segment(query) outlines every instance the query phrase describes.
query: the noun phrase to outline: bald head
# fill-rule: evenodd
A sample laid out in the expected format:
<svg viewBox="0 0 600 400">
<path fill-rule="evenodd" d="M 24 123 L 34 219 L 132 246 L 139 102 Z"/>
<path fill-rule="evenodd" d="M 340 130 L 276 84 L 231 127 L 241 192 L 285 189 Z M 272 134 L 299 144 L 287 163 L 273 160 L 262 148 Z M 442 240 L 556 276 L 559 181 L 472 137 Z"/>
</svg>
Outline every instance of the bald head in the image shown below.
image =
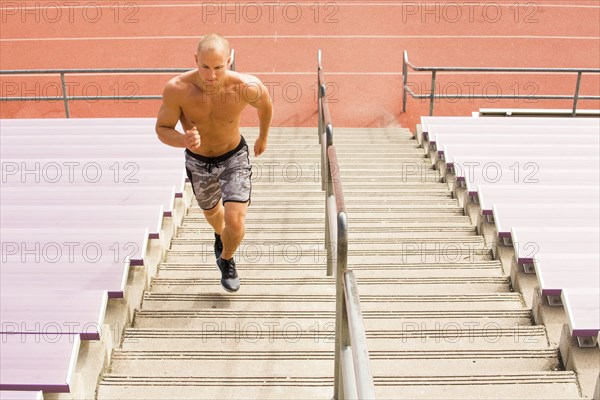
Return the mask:
<svg viewBox="0 0 600 400">
<path fill-rule="evenodd" d="M 202 37 L 198 44 L 197 53 L 199 55 L 206 52 L 216 52 L 228 57 L 230 52 L 230 48 L 229 43 L 224 37 L 218 34 L 214 33 L 210 33 Z"/>
</svg>

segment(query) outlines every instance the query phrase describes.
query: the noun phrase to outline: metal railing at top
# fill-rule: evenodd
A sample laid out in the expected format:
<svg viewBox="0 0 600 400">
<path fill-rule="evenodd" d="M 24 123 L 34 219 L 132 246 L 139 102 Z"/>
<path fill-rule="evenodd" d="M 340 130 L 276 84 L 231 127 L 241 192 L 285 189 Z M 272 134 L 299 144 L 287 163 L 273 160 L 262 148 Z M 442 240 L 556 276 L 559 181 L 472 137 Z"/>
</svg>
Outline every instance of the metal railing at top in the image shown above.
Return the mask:
<svg viewBox="0 0 600 400">
<path fill-rule="evenodd" d="M 577 115 L 577 106 L 579 100 L 600 100 L 600 96 L 583 96 L 579 94 L 581 85 L 581 81 L 583 73 L 600 73 L 600 69 L 590 68 L 496 68 L 474 67 L 418 67 L 409 62 L 407 50 L 403 53 L 403 87 L 402 106 L 403 112 L 406 112 L 407 100 L 407 94 L 416 99 L 429 99 L 430 110 L 429 115 L 433 115 L 435 99 L 516 99 L 559 100 L 573 100 L 572 113 L 573 118 Z M 574 95 L 560 95 L 502 94 L 436 94 L 436 81 L 438 72 L 457 72 L 461 73 L 478 72 L 505 72 L 528 73 L 540 72 L 547 73 L 570 73 L 577 74 L 577 78 L 575 88 Z M 408 83 L 409 67 L 414 71 L 424 71 L 431 72 L 431 88 L 430 93 L 424 94 L 417 94 L 409 87 Z"/>
<path fill-rule="evenodd" d="M 348 226 L 346 209 L 336 150 L 333 144 L 333 127 L 329 107 L 326 100 L 326 86 L 321 61 L 321 51 L 318 50 L 318 133 L 321 146 L 322 174 L 322 188 L 326 194 L 325 221 L 325 243 L 327 251 L 327 275 L 331 276 L 335 268 L 336 302 L 336 330 L 334 376 L 334 399 L 374 399 L 375 395 L 365 331 L 355 277 L 352 271 L 347 271 L 348 247 Z"/>
<path fill-rule="evenodd" d="M 158 100 L 162 99 L 162 95 L 127 95 L 105 96 L 72 96 L 68 94 L 66 79 L 66 75 L 83 74 L 92 74 L 96 75 L 103 74 L 147 74 L 170 73 L 183 73 L 189 71 L 191 68 L 143 68 L 139 69 L 59 69 L 37 70 L 0 70 L 0 75 L 60 75 L 62 96 L 38 96 L 30 97 L 24 96 L 4 97 L 0 97 L 0 101 L 58 101 L 62 100 L 64 104 L 66 119 L 71 117 L 69 101 L 82 100 Z M 230 55 L 231 60 L 229 69 L 235 71 L 235 52 L 232 48 Z"/>
</svg>

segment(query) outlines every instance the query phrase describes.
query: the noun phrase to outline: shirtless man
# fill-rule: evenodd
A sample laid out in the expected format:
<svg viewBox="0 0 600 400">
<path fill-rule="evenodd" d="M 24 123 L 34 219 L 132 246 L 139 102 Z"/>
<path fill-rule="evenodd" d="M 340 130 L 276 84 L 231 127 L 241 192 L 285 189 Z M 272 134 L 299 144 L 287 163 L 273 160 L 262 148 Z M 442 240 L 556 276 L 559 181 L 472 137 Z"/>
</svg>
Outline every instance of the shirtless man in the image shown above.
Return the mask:
<svg viewBox="0 0 600 400">
<path fill-rule="evenodd" d="M 205 218 L 215 231 L 215 242 L 214 246 L 216 262 L 221 272 L 221 283 L 225 290 L 235 293 L 240 285 L 233 256 L 244 236 L 244 227 L 246 212 L 250 202 L 251 184 L 251 166 L 249 160 L 248 147 L 239 130 L 241 113 L 248 104 L 257 110 L 259 125 L 259 135 L 254 145 L 254 155 L 259 156 L 266 150 L 268 133 L 272 115 L 272 104 L 266 88 L 257 77 L 228 70 L 231 61 L 229 42 L 219 34 L 208 34 L 200 40 L 195 58 L 197 67 L 170 80 L 164 88 L 162 104 L 157 117 L 156 132 L 161 142 L 174 147 L 185 148 L 186 169 L 199 205 L 203 211 Z M 175 127 L 179 120 L 186 133 L 178 132 Z"/>
</svg>

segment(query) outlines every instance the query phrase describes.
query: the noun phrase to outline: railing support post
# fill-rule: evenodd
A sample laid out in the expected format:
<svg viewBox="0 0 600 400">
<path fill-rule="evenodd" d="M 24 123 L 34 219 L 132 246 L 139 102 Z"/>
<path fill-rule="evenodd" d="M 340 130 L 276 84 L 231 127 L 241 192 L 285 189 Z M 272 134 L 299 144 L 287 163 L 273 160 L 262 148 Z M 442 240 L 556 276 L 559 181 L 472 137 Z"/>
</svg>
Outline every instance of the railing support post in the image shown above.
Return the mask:
<svg viewBox="0 0 600 400">
<path fill-rule="evenodd" d="M 345 212 L 338 212 L 337 217 L 337 257 L 335 278 L 336 292 L 336 326 L 335 357 L 336 367 L 335 371 L 337 379 L 337 397 L 333 397 L 340 400 L 344 398 L 344 382 L 340 364 L 341 358 L 341 354 L 344 348 L 350 345 L 350 341 L 348 329 L 348 319 L 344 289 L 344 276 L 347 270 L 347 250 L 348 246 L 347 239 L 347 218 Z"/>
<path fill-rule="evenodd" d="M 67 86 L 66 88 L 65 74 L 66 73 L 62 72 L 60 74 L 62 90 L 64 106 L 66 115 L 66 118 L 70 118 L 70 111 L 68 99 Z"/>
<path fill-rule="evenodd" d="M 403 88 L 402 105 L 402 111 L 406 113 L 407 101 L 407 94 L 406 89 L 408 77 L 408 67 L 407 63 L 408 55 L 406 50 L 404 51 L 403 62 L 403 85 L 402 90 Z"/>
<path fill-rule="evenodd" d="M 572 117 L 576 117 L 577 105 L 579 97 L 580 85 L 581 83 L 582 73 L 580 70 L 578 73 L 574 98 L 572 113 Z"/>
<path fill-rule="evenodd" d="M 433 70 L 432 73 L 431 89 L 430 98 L 430 107 L 429 116 L 433 116 L 434 105 L 435 95 L 435 91 L 436 79 L 437 71 Z"/>
</svg>

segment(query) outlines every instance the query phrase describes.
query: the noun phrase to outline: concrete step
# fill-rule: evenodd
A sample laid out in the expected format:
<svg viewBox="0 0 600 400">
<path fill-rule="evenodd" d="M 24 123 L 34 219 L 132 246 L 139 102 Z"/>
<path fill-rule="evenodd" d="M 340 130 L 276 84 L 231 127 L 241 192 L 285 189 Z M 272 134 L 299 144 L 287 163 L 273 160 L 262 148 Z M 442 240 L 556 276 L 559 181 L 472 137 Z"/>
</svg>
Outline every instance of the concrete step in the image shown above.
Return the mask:
<svg viewBox="0 0 600 400">
<path fill-rule="evenodd" d="M 382 213 L 389 214 L 391 218 L 396 214 L 409 214 L 411 218 L 418 218 L 421 213 L 423 217 L 431 217 L 431 213 L 438 214 L 442 214 L 451 212 L 453 216 L 458 211 L 462 211 L 462 207 L 458 207 L 457 200 L 448 198 L 432 198 L 410 204 L 411 202 L 380 204 L 369 206 L 357 206 L 348 204 L 346 210 L 350 218 L 362 218 L 367 217 L 371 214 L 376 215 L 372 219 L 386 220 L 388 218 L 383 218 Z M 258 218 L 267 216 L 273 218 L 280 215 L 289 214 L 291 215 L 296 214 L 318 214 L 324 217 L 324 201 L 323 204 L 304 208 L 292 206 L 288 207 L 261 205 L 257 205 L 257 210 L 252 204 L 246 218 L 254 217 Z M 198 212 L 194 212 L 190 211 L 184 221 L 188 223 L 187 218 L 206 219 L 198 208 Z M 464 216 L 464 213 L 457 215 Z M 266 212 L 267 208 L 270 212 Z"/>
<path fill-rule="evenodd" d="M 373 265 L 375 260 L 384 265 L 395 263 L 399 264 L 430 263 L 446 264 L 451 263 L 477 263 L 490 261 L 494 259 L 491 250 L 473 248 L 468 246 L 464 249 L 426 249 L 413 242 L 401 246 L 384 249 L 362 250 L 351 250 L 348 257 L 349 265 L 364 264 Z M 299 266 L 309 264 L 315 264 L 326 265 L 326 252 L 321 243 L 300 246 L 293 241 L 286 243 L 268 244 L 263 241 L 252 242 L 248 241 L 237 250 L 235 256 L 238 269 L 243 269 L 243 265 L 285 264 Z M 213 243 L 205 243 L 191 250 L 166 250 L 164 262 L 174 263 L 212 264 L 214 260 Z"/>
<path fill-rule="evenodd" d="M 430 192 L 432 191 L 445 194 L 450 192 L 446 183 L 442 182 L 432 183 L 407 183 L 399 181 L 394 185 L 387 185 L 386 190 L 387 193 L 413 193 Z M 270 189 L 270 193 L 274 195 L 280 195 L 291 192 L 296 194 L 303 193 L 318 193 L 324 196 L 320 184 L 296 184 L 290 181 L 285 184 L 279 184 L 263 182 L 259 182 L 259 188 Z M 373 193 L 378 194 L 383 191 L 377 189 L 377 185 L 367 185 L 364 187 L 355 187 L 356 185 L 349 184 L 344 183 L 344 193 L 353 194 L 358 194 Z"/>
<path fill-rule="evenodd" d="M 483 236 L 474 236 L 454 238 L 448 235 L 438 238 L 420 238 L 413 240 L 410 238 L 396 238 L 383 236 L 385 237 L 377 238 L 362 238 L 352 246 L 354 251 L 359 251 L 363 249 L 386 249 L 390 247 L 393 250 L 401 247 L 405 244 L 418 244 L 422 249 L 443 251 L 451 249 L 485 249 L 485 242 Z M 290 240 L 265 239 L 260 245 L 276 249 L 282 243 L 292 242 L 299 248 L 305 245 L 310 245 L 322 239 L 310 235 L 301 237 L 297 237 Z M 204 244 L 213 246 L 214 238 L 176 238 L 172 240 L 171 250 L 177 250 L 177 246 L 198 246 Z M 320 247 L 324 247 L 322 241 Z M 183 248 L 178 250 L 187 250 Z"/>
<path fill-rule="evenodd" d="M 98 388 L 98 400 L 108 400 L 145 399 L 149 400 L 170 399 L 186 400 L 223 399 L 281 399 L 285 398 L 308 399 L 318 399 L 331 398 L 333 394 L 332 384 L 333 378 L 328 376 L 318 377 L 278 376 L 260 376 L 249 378 L 239 378 L 228 374 L 218 377 L 209 377 L 195 376 L 189 372 L 185 377 L 130 377 L 125 375 L 105 374 Z"/>
<path fill-rule="evenodd" d="M 349 176 L 350 179 L 346 179 L 343 169 L 341 172 L 344 185 L 352 188 L 364 183 L 370 185 L 377 183 L 389 186 L 398 183 L 435 183 L 444 182 L 437 172 L 424 171 L 423 173 L 389 173 L 377 175 L 373 174 L 369 175 Z M 295 172 L 290 174 L 286 174 L 267 176 L 254 176 L 251 180 L 254 186 L 264 183 L 269 184 L 280 184 L 278 185 L 288 184 L 301 186 L 306 185 L 315 185 L 315 179 L 312 174 L 306 175 L 297 175 Z"/>
<path fill-rule="evenodd" d="M 384 193 L 377 193 L 371 188 L 365 192 L 354 190 L 343 191 L 345 195 L 351 201 L 356 201 L 365 200 L 367 204 L 386 202 L 401 202 L 408 199 L 417 200 L 426 199 L 430 197 L 452 198 L 453 194 L 444 183 L 426 183 L 428 187 L 424 187 L 420 190 L 416 188 L 401 190 L 394 188 L 388 188 L 389 190 Z M 306 187 L 296 188 L 293 183 L 287 184 L 276 184 L 273 182 L 271 186 L 272 192 L 260 191 L 251 193 L 253 200 L 269 201 L 274 202 L 281 200 L 295 201 L 300 205 L 303 198 L 311 201 L 324 200 L 325 196 L 325 192 L 321 191 L 320 187 Z M 258 187 L 262 188 L 270 182 L 263 181 Z M 365 194 L 373 194 L 373 196 L 365 196 Z"/>
<path fill-rule="evenodd" d="M 352 215 L 356 214 L 374 212 L 384 212 L 389 213 L 407 211 L 414 213 L 423 210 L 425 218 L 427 215 L 427 211 L 434 210 L 440 206 L 445 206 L 444 209 L 463 209 L 458 206 L 458 200 L 445 197 L 427 197 L 411 201 L 407 200 L 403 201 L 380 203 L 367 206 L 359 205 L 347 204 L 347 213 L 352 212 Z M 284 207 L 278 206 L 258 204 L 255 206 L 251 204 L 248 215 L 252 214 L 266 214 L 320 212 L 324 213 L 324 205 L 325 201 L 323 197 L 323 202 L 319 205 L 299 205 L 291 207 Z M 195 217 L 204 218 L 202 210 L 195 207 L 188 210 L 186 217 Z"/>
<path fill-rule="evenodd" d="M 329 312 L 335 308 L 335 298 L 334 294 L 326 295 L 274 295 L 256 294 L 252 295 L 238 294 L 229 298 L 217 297 L 211 294 L 195 293 L 171 293 L 149 292 L 143 296 L 143 309 L 148 311 L 157 310 L 163 311 L 170 310 L 191 310 L 214 309 L 229 310 L 233 309 L 263 311 L 286 309 L 308 311 L 320 311 Z M 364 295 L 360 298 L 362 312 L 391 311 L 434 311 L 459 309 L 465 311 L 477 311 L 483 308 L 489 309 L 518 310 L 524 310 L 525 304 L 520 295 L 515 293 L 503 293 L 501 294 L 481 294 L 451 296 L 437 295 L 423 296 L 395 295 Z"/>
<path fill-rule="evenodd" d="M 400 203 L 405 200 L 412 200 L 417 201 L 426 199 L 430 197 L 452 198 L 452 192 L 442 185 L 438 187 L 427 190 L 420 190 L 416 189 L 400 191 L 391 191 L 386 194 L 382 192 L 379 196 L 365 197 L 365 192 L 350 191 L 344 192 L 346 198 L 348 202 L 355 201 L 359 201 L 363 204 L 374 204 L 389 202 L 395 202 Z M 255 201 L 276 203 L 283 200 L 291 202 L 298 205 L 303 204 L 302 200 L 306 200 L 312 203 L 324 201 L 325 197 L 325 192 L 320 190 L 311 190 L 307 191 L 303 190 L 281 190 L 281 188 L 269 193 L 260 191 L 252 194 L 252 200 Z"/>
<path fill-rule="evenodd" d="M 164 398 L 197 399 L 232 398 L 276 399 L 287 398 L 318 399 L 331 398 L 333 380 L 330 375 L 311 377 L 281 375 L 277 376 L 232 377 L 228 374 L 223 376 L 215 377 L 190 376 L 182 377 L 131 377 L 124 375 L 106 374 L 100 385 L 98 395 L 99 399 L 125 399 L 129 398 L 160 399 Z M 580 399 L 575 373 L 569 372 L 531 372 L 526 374 L 480 375 L 452 376 L 430 376 L 374 377 L 377 399 L 398 399 L 398 392 L 410 399 L 504 399 L 508 398 L 547 399 Z"/>
<path fill-rule="evenodd" d="M 361 262 L 356 262 L 357 256 L 349 260 L 348 268 L 359 274 L 364 272 L 369 274 L 384 271 L 387 277 L 395 272 L 406 274 L 414 270 L 418 273 L 437 274 L 446 271 L 447 276 L 470 272 L 475 273 L 484 271 L 495 274 L 503 269 L 500 261 L 496 260 L 477 262 L 471 262 L 467 260 L 461 260 L 464 262 L 444 263 L 427 263 L 423 262 L 413 263 L 373 263 L 372 259 Z M 282 271 L 291 270 L 303 274 L 309 274 L 316 271 L 325 273 L 325 261 L 305 258 L 293 263 L 259 262 L 255 261 L 244 263 L 243 270 L 252 271 Z M 157 271 L 200 271 L 213 269 L 212 258 L 209 263 L 185 262 L 162 262 Z M 170 256 L 174 256 L 172 251 Z"/>
<path fill-rule="evenodd" d="M 367 223 L 358 223 L 353 221 L 350 231 L 364 233 L 395 232 L 430 232 L 434 234 L 445 230 L 455 232 L 474 232 L 475 228 L 468 218 L 452 217 L 458 219 L 453 221 L 449 218 L 445 221 L 436 221 L 436 218 L 427 217 L 432 222 L 418 221 L 416 217 L 410 222 L 395 222 L 389 223 L 385 221 L 374 221 Z M 264 232 L 265 231 L 275 233 L 295 233 L 299 236 L 303 236 L 304 233 L 324 232 L 324 225 L 323 221 L 298 224 L 281 224 L 265 223 L 258 225 L 252 224 L 246 227 L 245 231 L 247 236 L 251 234 Z M 182 238 L 200 238 L 213 233 L 215 231 L 207 224 L 200 224 L 200 226 L 192 227 L 189 225 L 177 229 L 177 237 Z"/>
<path fill-rule="evenodd" d="M 367 137 L 363 138 L 357 137 L 337 137 L 333 144 L 339 145 L 348 144 L 355 144 L 372 145 L 383 144 L 403 146 L 414 146 L 417 142 L 402 136 L 398 136 L 388 135 L 390 136 L 378 137 Z M 300 143 L 310 145 L 318 144 L 318 139 L 317 134 L 295 135 L 278 134 L 269 136 L 269 149 L 279 145 L 293 143 Z"/>
<path fill-rule="evenodd" d="M 352 216 L 352 226 L 358 226 L 368 224 L 402 224 L 411 222 L 422 219 L 425 221 L 439 219 L 442 223 L 453 218 L 463 218 L 462 209 L 456 207 L 440 213 L 431 212 L 425 213 L 403 213 L 382 218 L 378 213 L 373 213 L 373 218 L 366 215 L 363 217 Z M 251 219 L 252 212 L 248 212 L 246 221 L 251 222 L 245 226 L 252 226 L 257 222 L 264 223 L 270 225 L 286 225 L 301 226 L 304 224 L 323 224 L 324 228 L 324 212 L 299 215 L 292 215 L 268 217 L 264 217 L 260 218 L 257 216 Z M 197 217 L 186 217 L 183 222 L 182 227 L 192 229 L 199 226 L 206 227 L 206 221 L 202 215 Z"/>
<path fill-rule="evenodd" d="M 376 159 L 381 156 L 382 157 L 402 159 L 425 159 L 426 155 L 422 148 L 409 146 L 404 146 L 376 148 L 367 148 L 363 145 L 358 144 L 344 147 L 340 145 L 340 147 L 336 146 L 337 152 L 347 158 L 354 157 L 355 160 L 359 157 L 364 160 L 372 159 Z M 321 150 L 319 145 L 307 144 L 293 144 L 289 145 L 281 145 L 276 148 L 271 148 L 260 157 L 261 162 L 274 161 L 305 159 L 319 160 Z"/>
<path fill-rule="evenodd" d="M 446 238 L 450 235 L 457 237 L 468 237 L 476 235 L 476 228 L 473 226 L 449 226 L 440 225 L 436 226 L 410 227 L 410 226 L 398 227 L 384 226 L 378 227 L 357 227 L 353 226 L 349 231 L 351 235 L 359 235 L 363 239 L 368 240 L 380 238 L 385 235 L 393 234 L 398 238 Z M 295 229 L 291 227 L 286 228 L 278 227 L 271 228 L 265 227 L 261 224 L 247 226 L 245 240 L 260 240 L 264 239 L 273 240 L 278 239 L 287 241 L 305 237 L 313 237 L 324 234 L 323 229 L 307 227 L 302 226 Z M 182 234 L 178 240 L 199 240 L 212 236 L 210 231 L 203 233 L 194 233 Z"/>
<path fill-rule="evenodd" d="M 466 216 L 433 216 L 426 215 L 421 216 L 402 218 L 398 218 L 391 222 L 383 220 L 369 219 L 352 220 L 352 227 L 366 231 L 375 231 L 384 227 L 400 229 L 404 227 L 410 228 L 423 227 L 453 227 L 472 226 L 471 219 Z M 277 223 L 269 223 L 261 224 L 267 229 L 282 229 L 286 230 L 301 229 L 311 229 L 324 230 L 323 218 L 319 221 L 293 225 Z M 185 227 L 178 227 L 177 231 L 183 235 L 194 233 L 202 234 L 213 231 L 211 227 L 206 224 L 198 224 L 191 228 L 189 225 Z M 189 213 L 184 219 L 185 222 L 189 217 L 199 218 L 203 218 L 203 216 Z M 254 225 L 246 228 L 249 229 L 255 229 Z"/>
<path fill-rule="evenodd" d="M 203 350 L 220 347 L 233 351 L 254 351 L 261 348 L 273 351 L 312 351 L 317 350 L 330 351 L 335 342 L 333 321 L 317 321 L 306 330 L 293 323 L 289 324 L 259 321 L 243 325 L 234 321 L 208 321 L 199 329 L 192 330 L 164 328 L 149 329 L 129 327 L 124 332 L 123 349 L 138 350 L 150 349 L 157 350 Z M 366 330 L 368 351 L 409 350 L 414 351 L 419 350 L 456 351 L 473 349 L 502 350 L 516 349 L 525 350 L 545 350 L 550 348 L 545 328 L 541 326 L 520 325 L 509 327 L 502 327 L 497 324 L 479 325 L 473 323 L 466 327 L 450 326 L 445 329 L 423 329 L 411 322 L 406 322 L 398 329 Z"/>
<path fill-rule="evenodd" d="M 389 278 L 393 276 L 407 278 L 422 278 L 426 276 L 430 278 L 459 277 L 465 278 L 480 277 L 502 277 L 504 272 L 501 264 L 497 261 L 474 263 L 458 263 L 378 264 L 352 264 L 348 267 L 353 270 L 356 277 L 361 278 Z M 317 279 L 324 277 L 326 272 L 325 261 L 321 263 L 248 263 L 242 258 L 238 264 L 238 271 L 246 277 L 259 278 L 264 278 L 276 276 L 283 278 L 308 277 Z M 204 256 L 199 256 L 200 260 L 207 259 L 200 263 L 183 262 L 179 263 L 164 263 L 158 268 L 157 278 L 186 279 L 200 279 L 204 277 L 213 277 L 216 271 L 211 254 Z"/>
<path fill-rule="evenodd" d="M 265 350 L 243 351 L 221 349 L 187 350 L 114 350 L 110 374 L 125 375 L 132 377 L 139 376 L 173 377 L 186 376 L 193 370 L 194 375 L 206 377 L 233 376 L 237 378 L 254 378 L 259 370 L 262 376 L 275 376 L 280 375 L 293 376 L 302 371 L 308 376 L 318 376 L 330 369 L 334 358 L 334 352 L 332 347 L 330 350 L 278 351 Z M 451 371 L 461 371 L 460 375 L 473 374 L 489 374 L 502 371 L 510 372 L 553 371 L 559 367 L 558 349 L 532 350 L 484 350 L 474 349 L 466 351 L 447 351 L 434 350 L 426 351 L 404 350 L 370 351 L 372 375 L 394 377 L 401 371 L 431 371 L 435 374 L 442 374 Z"/>
<path fill-rule="evenodd" d="M 392 230 L 386 230 L 373 237 L 362 236 L 360 240 L 353 241 L 352 249 L 349 254 L 365 251 L 370 252 L 377 252 L 389 250 L 393 252 L 435 252 L 445 254 L 466 254 L 470 251 L 482 251 L 488 249 L 481 236 L 460 236 L 452 232 L 446 233 L 442 232 L 438 233 L 439 237 L 419 237 L 418 233 L 404 237 L 397 233 L 392 237 L 385 236 Z M 303 254 L 325 246 L 318 246 L 322 238 L 310 234 L 301 236 L 296 233 L 292 236 L 280 234 L 273 238 L 265 232 L 262 238 L 255 236 L 246 238 L 246 242 L 238 248 L 241 253 L 259 248 L 271 252 L 281 252 L 286 255 L 293 249 L 299 257 Z M 176 238 L 172 240 L 170 250 L 192 251 L 200 249 L 212 248 L 214 244 L 214 238 L 203 236 L 199 238 Z"/>
<path fill-rule="evenodd" d="M 445 375 L 433 376 L 400 376 L 392 378 L 374 376 L 377 399 L 398 399 L 398 394 L 402 392 L 402 398 L 419 399 L 538 399 L 581 399 L 575 374 L 571 372 L 552 371 L 554 372 L 531 372 L 524 374 L 500 374 L 456 376 Z"/>
<path fill-rule="evenodd" d="M 327 311 L 320 311 L 284 309 L 278 307 L 266 311 L 219 309 L 187 310 L 136 310 L 134 315 L 133 326 L 139 328 L 160 328 L 166 326 L 175 329 L 202 329 L 207 323 L 228 321 L 241 324 L 258 323 L 264 324 L 275 323 L 291 326 L 297 326 L 299 330 L 307 330 L 318 321 L 323 323 L 335 320 L 335 310 Z M 362 311 L 365 328 L 369 330 L 386 329 L 399 329 L 408 324 L 413 324 L 423 329 L 449 329 L 456 327 L 482 326 L 493 324 L 500 327 L 523 326 L 532 325 L 532 315 L 530 310 L 521 310 L 506 309 L 502 310 L 484 310 L 470 311 L 466 310 L 420 311 L 386 310 Z"/>
</svg>

